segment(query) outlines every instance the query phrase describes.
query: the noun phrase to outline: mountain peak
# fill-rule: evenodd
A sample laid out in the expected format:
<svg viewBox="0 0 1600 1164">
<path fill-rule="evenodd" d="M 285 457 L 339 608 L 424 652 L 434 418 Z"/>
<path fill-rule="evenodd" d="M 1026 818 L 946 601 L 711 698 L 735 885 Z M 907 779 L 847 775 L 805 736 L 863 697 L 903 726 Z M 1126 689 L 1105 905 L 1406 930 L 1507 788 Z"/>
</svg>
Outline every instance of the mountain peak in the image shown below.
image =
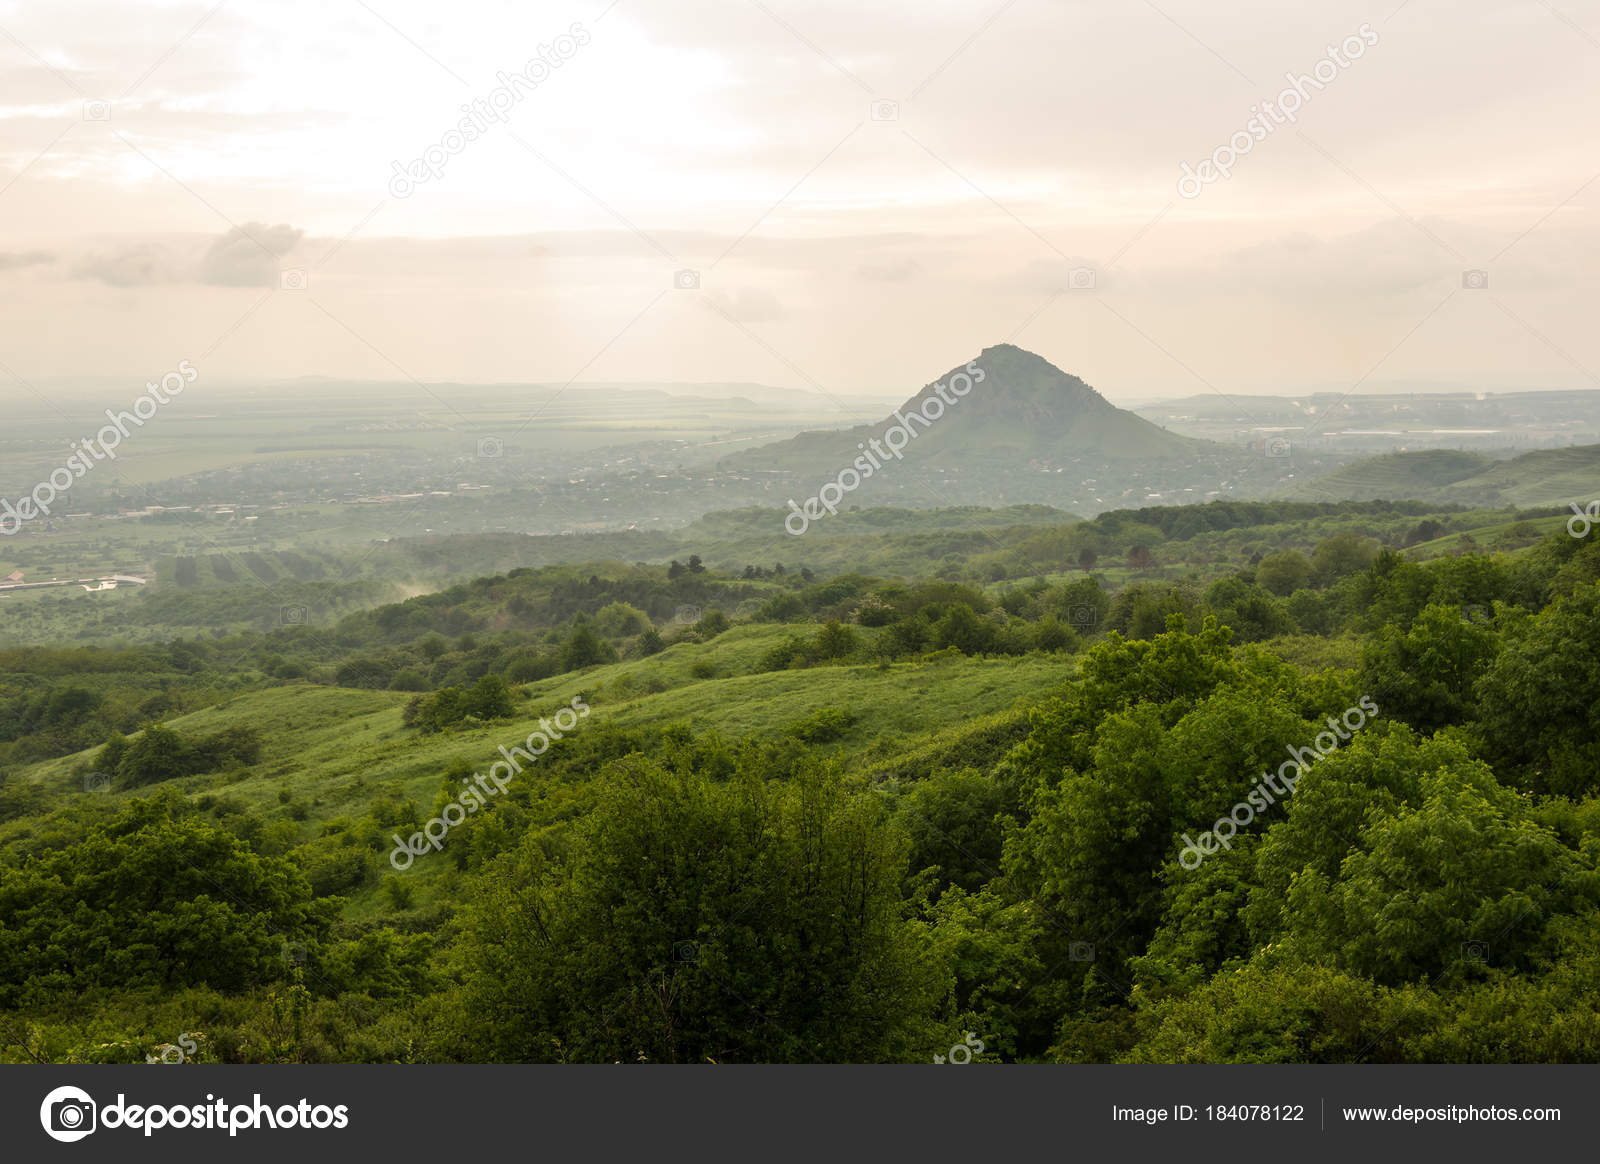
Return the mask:
<svg viewBox="0 0 1600 1164">
<path fill-rule="evenodd" d="M 1031 351 L 1010 343 L 1002 343 L 983 348 L 974 362 L 986 367 L 992 364 L 996 367 L 1019 371 L 1024 369 L 1047 370 L 1058 375 L 1066 376 L 1070 375 L 1043 357 Z"/>
<path fill-rule="evenodd" d="M 969 368 L 982 370 L 981 391 L 975 391 L 970 399 L 977 402 L 970 412 L 1008 411 L 1025 417 L 1036 407 L 1056 409 L 1062 406 L 1117 411 L 1113 405 L 1079 377 L 1063 370 L 1038 354 L 1010 343 L 1001 343 L 984 348 L 969 364 L 949 370 L 941 379 L 926 386 L 907 402 L 907 406 L 916 406 L 957 374 L 966 374 Z M 979 379 L 975 373 L 969 378 Z"/>
<path fill-rule="evenodd" d="M 1029 350 L 1008 342 L 1004 342 L 984 348 L 980 354 L 980 358 L 987 356 L 1009 359 L 1018 357 L 1049 364 L 1043 357 Z"/>
<path fill-rule="evenodd" d="M 1093 477 L 1096 466 L 1119 462 L 1191 458 L 1200 445 L 1115 406 L 1081 379 L 1039 355 L 1008 342 L 985 347 L 974 359 L 955 367 L 924 386 L 881 422 L 844 431 L 803 433 L 788 441 L 739 453 L 729 463 L 769 471 L 779 467 L 814 474 L 835 463 L 851 465 L 868 437 L 882 438 L 891 428 L 909 429 L 915 442 L 904 446 L 904 459 L 942 472 L 983 474 L 1072 470 Z M 916 423 L 905 419 L 920 412 Z"/>
</svg>

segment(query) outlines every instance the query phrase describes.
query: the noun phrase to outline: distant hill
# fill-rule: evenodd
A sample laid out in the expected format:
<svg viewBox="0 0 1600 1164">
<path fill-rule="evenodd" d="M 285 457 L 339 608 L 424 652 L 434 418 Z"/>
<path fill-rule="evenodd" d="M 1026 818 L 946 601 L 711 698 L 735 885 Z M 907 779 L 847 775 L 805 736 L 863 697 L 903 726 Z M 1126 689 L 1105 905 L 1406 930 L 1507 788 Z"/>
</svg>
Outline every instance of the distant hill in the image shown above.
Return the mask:
<svg viewBox="0 0 1600 1164">
<path fill-rule="evenodd" d="M 1388 454 L 1357 461 L 1322 476 L 1280 491 L 1281 496 L 1298 499 L 1335 500 L 1410 499 L 1486 507 L 1506 505 L 1530 507 L 1600 499 L 1600 444 L 1530 452 L 1507 460 L 1472 452 L 1440 450 Z"/>
<path fill-rule="evenodd" d="M 1310 438 L 1322 449 L 1371 455 L 1398 449 L 1473 449 L 1501 454 L 1600 441 L 1600 391 L 1442 392 L 1421 383 L 1399 395 L 1399 386 L 1390 384 L 1379 393 L 1318 392 L 1295 396 L 1271 396 L 1206 394 L 1131 406 L 1139 415 L 1185 435 L 1228 441 L 1244 431 L 1282 437 L 1297 445 Z"/>
<path fill-rule="evenodd" d="M 1496 459 L 1482 453 L 1454 450 L 1423 450 L 1414 452 L 1392 453 L 1361 459 L 1284 492 L 1286 496 L 1321 500 L 1435 497 L 1444 488 L 1482 473 L 1496 464 Z"/>
<path fill-rule="evenodd" d="M 726 469 L 788 470 L 829 477 L 853 462 L 869 438 L 881 438 L 914 411 L 938 417 L 930 425 L 913 422 L 916 435 L 905 447 L 903 461 L 951 471 L 975 464 L 1035 460 L 1049 463 L 1180 460 L 1214 447 L 1211 443 L 1182 437 L 1112 404 L 1077 376 L 1066 373 L 1038 355 L 1009 343 L 985 348 L 969 365 L 956 366 L 909 398 L 897 412 L 876 423 L 842 430 L 803 433 L 791 439 L 737 454 L 722 463 Z M 970 391 L 948 404 L 937 390 L 961 375 L 975 381 Z"/>
</svg>

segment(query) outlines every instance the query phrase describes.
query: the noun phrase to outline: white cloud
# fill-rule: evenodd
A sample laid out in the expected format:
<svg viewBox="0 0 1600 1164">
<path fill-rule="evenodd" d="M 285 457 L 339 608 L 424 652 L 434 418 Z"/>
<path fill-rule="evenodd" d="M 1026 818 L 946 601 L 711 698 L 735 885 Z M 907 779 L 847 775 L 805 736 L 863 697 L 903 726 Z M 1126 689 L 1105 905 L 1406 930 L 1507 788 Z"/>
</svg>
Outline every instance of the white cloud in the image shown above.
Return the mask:
<svg viewBox="0 0 1600 1164">
<path fill-rule="evenodd" d="M 1265 0 L 1108 5 L 1079 0 L 999 6 L 991 0 L 772 0 L 765 7 L 712 0 L 539 5 L 374 0 L 372 7 L 307 0 L 217 8 L 208 0 L 159 0 L 138 7 L 88 0 L 71 6 L 0 3 L 0 23 L 40 60 L 0 39 L 0 303 L 12 321 L 7 361 L 30 371 L 104 373 L 169 361 L 171 345 L 210 345 L 287 263 L 315 268 L 311 296 L 276 298 L 214 353 L 214 366 L 272 375 L 394 373 L 309 303 L 311 298 L 418 376 L 563 380 L 581 368 L 618 379 L 767 380 L 805 387 L 797 367 L 835 391 L 897 391 L 1012 333 L 1112 394 L 1194 388 L 1183 365 L 1240 387 L 1361 372 L 1400 342 L 1467 267 L 1491 267 L 1493 292 L 1549 345 L 1486 300 L 1461 297 L 1391 356 L 1432 379 L 1462 369 L 1582 377 L 1548 345 L 1600 367 L 1600 342 L 1589 337 L 1600 236 L 1589 129 L 1600 115 L 1591 44 L 1544 6 L 1501 0 L 1406 6 L 1379 27 L 1382 42 L 1307 107 L 1299 132 L 1280 131 L 1195 201 L 1174 198 L 1180 163 L 1210 153 L 1283 81 L 1374 14 L 1351 0 L 1296 7 Z M 434 181 L 401 202 L 387 197 L 390 164 L 438 142 L 472 100 L 579 19 L 592 40 Z M 676 298 L 650 306 L 680 265 L 703 270 L 705 293 L 770 347 Z M 1078 263 L 1098 269 L 1098 297 L 1050 297 Z M 108 123 L 82 120 L 85 96 L 113 102 Z M 898 121 L 871 121 L 873 98 L 899 101 Z M 954 351 L 922 367 L 930 335 Z"/>
</svg>

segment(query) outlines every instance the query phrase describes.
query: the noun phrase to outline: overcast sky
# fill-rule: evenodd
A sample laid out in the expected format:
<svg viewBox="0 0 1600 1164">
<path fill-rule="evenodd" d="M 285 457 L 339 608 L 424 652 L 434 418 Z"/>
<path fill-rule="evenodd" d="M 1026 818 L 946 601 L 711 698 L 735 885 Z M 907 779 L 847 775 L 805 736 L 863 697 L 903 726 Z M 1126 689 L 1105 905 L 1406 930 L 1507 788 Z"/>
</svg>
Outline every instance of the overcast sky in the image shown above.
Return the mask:
<svg viewBox="0 0 1600 1164">
<path fill-rule="evenodd" d="M 1417 382 L 1489 389 L 1600 387 L 1600 0 L 1336 0 L 1288 6 L 1264 0 L 616 0 L 421 3 L 400 0 L 38 1 L 0 6 L 0 402 L 24 390 L 13 377 L 118 376 L 137 384 L 189 359 L 205 382 L 312 375 L 430 380 L 753 381 L 839 393 L 904 394 L 994 342 L 1017 342 L 1087 380 L 1113 399 Z M 1292 123 L 1271 118 L 1288 73 L 1309 76 Z M 1177 185 L 1221 146 L 1229 177 Z M 427 180 L 395 179 L 429 156 Z"/>
</svg>

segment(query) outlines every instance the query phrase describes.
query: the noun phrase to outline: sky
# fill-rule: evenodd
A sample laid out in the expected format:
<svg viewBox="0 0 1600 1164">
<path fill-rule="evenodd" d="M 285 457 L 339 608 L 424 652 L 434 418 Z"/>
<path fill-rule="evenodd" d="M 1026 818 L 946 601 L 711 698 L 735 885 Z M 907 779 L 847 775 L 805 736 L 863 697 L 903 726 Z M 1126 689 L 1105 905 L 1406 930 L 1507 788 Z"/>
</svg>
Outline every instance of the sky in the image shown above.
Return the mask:
<svg viewBox="0 0 1600 1164">
<path fill-rule="evenodd" d="M 0 1 L 0 404 L 62 377 L 121 377 L 136 385 L 189 360 L 207 385 L 313 376 L 435 382 L 749 381 L 841 395 L 905 395 L 993 343 L 1014 342 L 1081 376 L 1112 400 L 1414 385 L 1491 390 L 1600 388 L 1600 148 L 1600 0 L 1381 0 L 1377 3 L 1168 0 L 611 0 L 424 3 L 398 0 Z"/>
</svg>

